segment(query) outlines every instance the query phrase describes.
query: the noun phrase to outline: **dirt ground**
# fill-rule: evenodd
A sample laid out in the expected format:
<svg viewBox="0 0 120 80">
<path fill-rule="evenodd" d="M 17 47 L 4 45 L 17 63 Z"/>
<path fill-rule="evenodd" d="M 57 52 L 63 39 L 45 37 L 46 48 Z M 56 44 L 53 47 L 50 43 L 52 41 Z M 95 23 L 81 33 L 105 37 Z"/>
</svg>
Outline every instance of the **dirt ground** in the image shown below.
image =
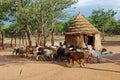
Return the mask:
<svg viewBox="0 0 120 80">
<path fill-rule="evenodd" d="M 106 56 L 103 58 L 101 63 L 88 64 L 88 63 L 86 64 L 84 68 L 80 68 L 79 65 L 75 64 L 75 66 L 73 67 L 65 63 L 56 63 L 58 62 L 53 63 L 45 61 L 35 61 L 35 59 L 33 58 L 24 58 L 17 56 L 13 56 L 11 55 L 12 51 L 11 49 L 7 49 L 3 50 L 0 51 L 0 80 L 120 80 L 120 42 L 118 41 L 106 41 L 108 42 L 103 42 L 103 47 L 105 47 L 108 51 L 112 51 L 113 53 L 113 55 L 111 56 Z"/>
</svg>

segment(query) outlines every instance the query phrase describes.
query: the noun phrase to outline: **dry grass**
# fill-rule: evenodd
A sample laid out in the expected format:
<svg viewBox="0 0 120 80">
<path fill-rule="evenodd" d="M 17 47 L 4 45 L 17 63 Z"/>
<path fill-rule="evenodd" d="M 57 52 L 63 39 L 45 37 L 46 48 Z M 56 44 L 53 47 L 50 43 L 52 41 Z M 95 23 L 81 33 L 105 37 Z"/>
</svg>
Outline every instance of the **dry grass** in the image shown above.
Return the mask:
<svg viewBox="0 0 120 80">
<path fill-rule="evenodd" d="M 108 35 L 106 36 L 105 37 L 105 41 L 120 41 L 120 35 Z M 64 36 L 55 36 L 55 41 L 64 41 Z"/>
<path fill-rule="evenodd" d="M 105 41 L 118 41 L 116 42 L 120 41 L 120 35 L 112 35 L 110 36 L 105 36 Z M 57 36 L 53 37 L 55 38 L 55 43 L 63 42 L 65 40 L 63 35 L 61 36 Z M 11 39 L 9 38 L 5 38 L 4 40 L 4 44 L 9 44 L 11 43 Z M 35 39 L 36 38 L 32 37 L 32 44 L 35 45 Z M 50 37 L 47 38 L 47 43 L 51 44 L 50 43 Z M 17 43 L 19 46 L 19 39 L 17 39 Z M 14 41 L 13 39 L 13 43 L 14 45 Z M 10 46 L 11 45 L 9 45 L 9 46 Z"/>
<path fill-rule="evenodd" d="M 54 36 L 55 40 L 55 44 L 59 44 L 57 43 L 62 42 L 64 41 L 64 36 Z M 6 47 L 10 47 L 11 42 L 11 38 L 4 38 L 4 43 Z M 21 39 L 21 44 L 18 42 L 20 42 L 19 38 L 17 38 L 16 41 L 17 46 L 19 46 L 19 44 L 22 45 L 23 45 L 23 43 Z M 32 37 L 32 45 L 35 45 L 35 39 L 36 41 L 35 37 Z M 50 41 L 50 37 L 47 38 L 47 43 L 48 45 L 51 44 Z M 13 38 L 13 44 L 15 44 L 15 40 Z M 25 40 L 24 43 L 25 45 Z M 28 43 L 27 44 L 28 46 Z"/>
<path fill-rule="evenodd" d="M 105 37 L 105 41 L 120 41 L 120 35 L 108 35 L 106 36 Z M 55 36 L 55 41 L 64 41 L 64 36 Z"/>
<path fill-rule="evenodd" d="M 105 41 L 120 41 L 120 35 L 112 35 L 110 36 L 105 36 Z"/>
</svg>

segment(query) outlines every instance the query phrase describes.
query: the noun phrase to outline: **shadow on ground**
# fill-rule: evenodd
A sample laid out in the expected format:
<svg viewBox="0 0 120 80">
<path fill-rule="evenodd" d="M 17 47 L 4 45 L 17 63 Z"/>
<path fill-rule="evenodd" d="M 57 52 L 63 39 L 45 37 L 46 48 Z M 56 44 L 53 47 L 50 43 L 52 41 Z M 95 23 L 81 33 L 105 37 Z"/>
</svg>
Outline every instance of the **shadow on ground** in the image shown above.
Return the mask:
<svg viewBox="0 0 120 80">
<path fill-rule="evenodd" d="M 16 56 L 10 55 L 0 55 L 0 66 L 3 66 L 9 64 L 19 64 L 24 65 L 22 64 L 29 63 L 35 61 L 35 58 L 27 58 L 22 56 L 18 56 L 14 55 Z"/>
<path fill-rule="evenodd" d="M 8 64 L 11 64 L 22 65 L 26 63 L 38 63 L 42 64 L 43 63 L 50 64 L 54 64 L 59 65 L 65 67 L 71 68 L 72 66 L 72 64 L 68 64 L 67 61 L 61 62 L 59 62 L 55 61 L 54 63 L 50 61 L 36 61 L 35 56 L 33 57 L 26 58 L 26 57 L 15 55 L 0 55 L 0 66 L 4 66 Z M 103 57 L 102 62 L 100 63 L 92 63 L 95 64 L 110 63 L 114 63 L 115 64 L 120 65 L 120 54 L 114 54 L 111 56 L 107 56 Z M 79 65 L 80 64 L 75 65 L 77 64 L 74 65 L 78 67 Z"/>
<path fill-rule="evenodd" d="M 84 69 L 88 69 L 92 70 L 101 71 L 111 72 L 118 73 L 120 74 L 120 71 L 113 70 L 103 69 L 94 68 L 88 67 L 84 67 Z"/>
<path fill-rule="evenodd" d="M 120 46 L 120 41 L 104 41 L 103 40 L 102 45 L 107 46 Z"/>
</svg>

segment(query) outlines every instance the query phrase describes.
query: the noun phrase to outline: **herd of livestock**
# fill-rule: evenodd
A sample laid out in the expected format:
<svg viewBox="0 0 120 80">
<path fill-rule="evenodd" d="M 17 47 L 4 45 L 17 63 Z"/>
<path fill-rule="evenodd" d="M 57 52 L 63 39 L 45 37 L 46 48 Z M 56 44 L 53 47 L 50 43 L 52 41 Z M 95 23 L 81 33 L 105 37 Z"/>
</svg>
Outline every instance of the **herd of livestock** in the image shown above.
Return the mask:
<svg viewBox="0 0 120 80">
<path fill-rule="evenodd" d="M 103 54 L 107 51 L 104 47 L 101 51 L 97 50 L 93 50 L 92 47 L 80 48 L 76 46 L 72 45 L 70 45 L 70 46 L 66 48 L 65 45 L 62 45 L 58 46 L 44 46 L 46 47 L 38 46 L 23 46 L 15 47 L 13 51 L 13 55 L 17 55 L 29 57 L 30 55 L 35 56 L 37 61 L 41 60 L 44 61 L 50 61 L 54 62 L 55 61 L 60 62 L 61 60 L 61 62 L 65 61 L 69 63 L 73 62 L 72 63 L 74 66 L 74 61 L 76 61 L 79 65 L 80 63 L 80 67 L 86 66 L 84 65 L 85 61 L 87 63 L 96 62 L 100 62 L 101 57 L 102 59 L 102 54 Z"/>
</svg>

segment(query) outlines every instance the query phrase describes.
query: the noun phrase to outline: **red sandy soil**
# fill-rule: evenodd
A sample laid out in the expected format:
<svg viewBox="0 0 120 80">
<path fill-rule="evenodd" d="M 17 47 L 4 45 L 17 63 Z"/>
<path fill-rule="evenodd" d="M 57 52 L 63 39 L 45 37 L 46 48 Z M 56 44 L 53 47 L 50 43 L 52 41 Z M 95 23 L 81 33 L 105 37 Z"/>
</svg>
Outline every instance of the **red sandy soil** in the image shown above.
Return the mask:
<svg viewBox="0 0 120 80">
<path fill-rule="evenodd" d="M 65 63 L 60 63 L 56 62 L 54 63 L 42 61 L 35 61 L 35 59 L 33 58 L 24 58 L 17 56 L 13 56 L 11 55 L 12 51 L 13 50 L 5 48 L 5 50 L 1 50 L 0 53 L 0 80 L 120 80 L 120 42 L 118 41 L 116 42 L 113 41 L 109 42 L 103 42 L 103 47 L 105 47 L 108 51 L 112 51 L 114 55 L 113 56 L 109 56 L 105 57 L 102 59 L 102 63 L 98 63 L 90 64 L 87 63 L 84 68 L 80 68 L 78 64 L 75 64 L 74 67 L 70 67 L 72 66 Z"/>
</svg>

